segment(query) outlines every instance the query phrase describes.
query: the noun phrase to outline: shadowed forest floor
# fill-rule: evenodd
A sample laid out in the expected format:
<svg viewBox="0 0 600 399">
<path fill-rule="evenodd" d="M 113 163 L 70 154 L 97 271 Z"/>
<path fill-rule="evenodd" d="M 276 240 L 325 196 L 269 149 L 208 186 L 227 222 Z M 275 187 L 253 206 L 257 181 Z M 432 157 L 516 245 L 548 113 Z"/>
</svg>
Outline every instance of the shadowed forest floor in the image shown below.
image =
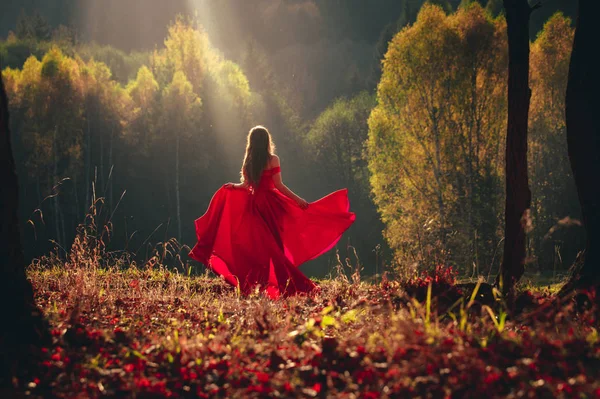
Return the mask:
<svg viewBox="0 0 600 399">
<path fill-rule="evenodd" d="M 577 310 L 572 299 L 558 303 L 548 289 L 521 292 L 513 315 L 508 316 L 500 299 L 482 304 L 476 295 L 464 298 L 451 273 L 439 270 L 401 283 L 386 281 L 376 285 L 340 278 L 319 282 L 323 291 L 312 298 L 296 297 L 272 301 L 259 294 L 243 297 L 219 280 L 205 276 L 190 277 L 160 269 L 121 269 L 71 268 L 67 266 L 30 268 L 29 275 L 35 286 L 37 302 L 44 310 L 52 326 L 53 346 L 46 350 L 39 374 L 31 376 L 27 393 L 39 397 L 298 397 L 387 398 L 414 397 L 451 398 L 484 397 L 600 397 L 600 340 L 597 333 L 599 311 L 594 294 L 588 294 L 589 304 Z"/>
</svg>

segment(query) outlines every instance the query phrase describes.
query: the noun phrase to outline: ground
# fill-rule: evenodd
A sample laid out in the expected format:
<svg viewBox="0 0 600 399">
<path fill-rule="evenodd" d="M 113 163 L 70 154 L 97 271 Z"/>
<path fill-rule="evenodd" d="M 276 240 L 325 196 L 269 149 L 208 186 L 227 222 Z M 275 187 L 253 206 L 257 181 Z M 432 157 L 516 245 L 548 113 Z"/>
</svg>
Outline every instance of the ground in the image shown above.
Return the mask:
<svg viewBox="0 0 600 399">
<path fill-rule="evenodd" d="M 53 346 L 44 351 L 44 361 L 24 385 L 29 396 L 64 398 L 82 397 L 286 397 L 397 398 L 414 397 L 448 398 L 514 397 L 600 397 L 600 339 L 597 331 L 599 314 L 594 293 L 586 293 L 590 303 L 576 309 L 572 299 L 557 300 L 548 289 L 522 292 L 514 309 L 506 309 L 501 299 L 482 302 L 457 288 L 452 272 L 442 269 L 401 282 L 388 281 L 372 284 L 342 276 L 320 282 L 321 292 L 314 296 L 270 300 L 258 293 L 245 297 L 215 277 L 182 275 L 157 266 L 118 265 L 101 267 L 73 257 L 65 264 L 48 259 L 27 272 L 35 287 L 37 303 L 43 308 L 52 326 Z"/>
</svg>

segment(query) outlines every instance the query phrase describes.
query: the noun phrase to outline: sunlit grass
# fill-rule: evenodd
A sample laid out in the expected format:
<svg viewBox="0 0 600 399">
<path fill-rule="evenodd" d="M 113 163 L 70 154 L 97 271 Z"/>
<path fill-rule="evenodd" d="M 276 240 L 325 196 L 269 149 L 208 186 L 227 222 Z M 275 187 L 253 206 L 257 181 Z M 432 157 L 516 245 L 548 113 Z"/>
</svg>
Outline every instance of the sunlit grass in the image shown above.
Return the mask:
<svg viewBox="0 0 600 399">
<path fill-rule="evenodd" d="M 26 394 L 39 397 L 80 398 L 106 396 L 139 397 L 339 397 L 350 398 L 435 397 L 570 397 L 577 395 L 588 398 L 600 393 L 600 344 L 595 293 L 587 293 L 588 307 L 576 308 L 573 300 L 560 301 L 553 296 L 557 282 L 536 286 L 526 278 L 514 306 L 508 307 L 497 289 L 485 294 L 479 279 L 471 291 L 457 283 L 455 272 L 445 267 L 392 281 L 385 275 L 376 283 L 364 281 L 357 266 L 341 263 L 331 278 L 317 281 L 321 289 L 317 294 L 271 300 L 259 290 L 246 296 L 212 275 L 195 273 L 180 262 L 178 268 L 166 267 L 164 262 L 176 258 L 181 246 L 172 239 L 156 245 L 150 261 L 138 265 L 126 252 L 107 253 L 95 207 L 64 259 L 52 254 L 37 261 L 28 270 L 37 302 L 50 322 L 54 344 L 45 351 L 39 368 L 26 383 Z"/>
<path fill-rule="evenodd" d="M 475 293 L 460 293 L 442 280 L 417 278 L 401 283 L 387 280 L 375 285 L 340 276 L 319 281 L 321 292 L 311 297 L 299 296 L 272 301 L 258 291 L 246 297 L 211 275 L 187 275 L 159 266 L 143 268 L 64 266 L 55 262 L 50 265 L 39 264 L 27 271 L 36 288 L 36 298 L 51 323 L 54 342 L 43 364 L 41 374 L 32 376 L 29 393 L 44 396 L 51 392 L 58 397 L 84 397 L 106 395 L 133 397 L 161 396 L 184 397 L 402 397 L 410 396 L 437 397 L 456 395 L 462 397 L 540 395 L 569 396 L 576 392 L 591 396 L 599 387 L 600 348 L 594 312 L 577 313 L 571 306 L 555 306 L 549 290 L 525 294 L 528 299 L 519 312 L 511 315 L 499 300 L 483 306 Z M 527 317 L 546 305 L 546 312 Z"/>
</svg>

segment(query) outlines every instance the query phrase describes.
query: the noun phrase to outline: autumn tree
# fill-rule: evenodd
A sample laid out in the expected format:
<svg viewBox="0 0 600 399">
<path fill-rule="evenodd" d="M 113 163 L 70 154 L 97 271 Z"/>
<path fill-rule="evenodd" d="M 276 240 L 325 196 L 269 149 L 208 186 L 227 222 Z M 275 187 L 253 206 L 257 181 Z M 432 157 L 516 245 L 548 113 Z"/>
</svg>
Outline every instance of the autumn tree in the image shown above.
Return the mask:
<svg viewBox="0 0 600 399">
<path fill-rule="evenodd" d="M 202 126 L 197 126 L 222 133 L 223 137 L 216 135 L 217 140 L 225 139 L 229 145 L 242 142 L 248 127 L 244 125 L 248 118 L 248 111 L 252 95 L 247 77 L 237 64 L 227 59 L 216 49 L 212 46 L 205 32 L 194 22 L 179 18 L 174 24 L 169 27 L 169 33 L 165 41 L 165 48 L 155 52 L 151 60 L 151 68 L 159 86 L 163 88 L 171 83 L 176 72 L 182 72 L 190 83 L 195 94 L 203 100 L 205 111 Z"/>
<path fill-rule="evenodd" d="M 454 263 L 463 267 L 475 264 L 489 264 L 485 257 L 498 242 L 499 212 L 500 145 L 505 114 L 504 85 L 506 52 L 504 19 L 493 20 L 477 3 L 448 16 L 437 6 L 425 5 L 420 11 L 416 23 L 397 34 L 390 44 L 384 62 L 382 78 L 378 88 L 378 104 L 369 118 L 369 167 L 372 173 L 371 182 L 376 203 L 386 225 L 386 237 L 401 264 L 430 265 L 434 263 Z"/>
<path fill-rule="evenodd" d="M 117 150 L 130 119 L 134 115 L 132 102 L 128 92 L 118 82 L 114 81 L 110 70 L 105 64 L 92 60 L 86 63 L 78 59 L 83 83 L 85 100 L 84 107 L 84 115 L 85 121 L 83 147 L 84 178 L 82 183 L 86 193 L 84 213 L 89 209 L 93 180 L 99 193 L 105 194 L 109 207 L 113 209 L 113 191 L 115 176 L 123 172 L 117 168 L 117 173 L 113 173 L 116 165 Z"/>
<path fill-rule="evenodd" d="M 505 34 L 505 23 L 503 19 L 491 20 L 478 3 L 470 3 L 463 8 L 451 18 L 450 22 L 458 34 L 459 55 L 453 73 L 453 86 L 448 96 L 454 105 L 453 111 L 441 116 L 452 132 L 451 145 L 458 149 L 450 158 L 457 166 L 455 180 L 459 195 L 465 205 L 457 211 L 454 227 L 461 231 L 467 232 L 469 245 L 466 249 L 474 269 L 471 274 L 476 275 L 481 265 L 490 266 L 492 252 L 497 242 L 496 236 L 499 224 L 498 214 L 500 208 L 498 204 L 501 194 L 498 189 L 500 174 L 498 168 L 499 163 L 506 104 L 500 92 L 505 86 L 506 47 Z"/>
<path fill-rule="evenodd" d="M 189 138 L 196 129 L 197 132 L 197 127 L 201 114 L 201 107 L 202 103 L 199 97 L 194 93 L 192 85 L 181 70 L 173 75 L 173 80 L 164 90 L 162 97 L 162 112 L 163 110 L 162 126 L 163 134 L 166 139 L 163 148 L 172 146 L 174 147 L 174 175 L 175 197 L 177 228 L 177 237 L 181 242 L 182 232 L 181 206 L 180 189 L 180 157 L 182 137 Z"/>
<path fill-rule="evenodd" d="M 38 190 L 56 194 L 64 178 L 75 178 L 80 170 L 82 155 L 84 86 L 81 79 L 81 72 L 78 64 L 74 59 L 67 57 L 57 48 L 53 48 L 39 61 L 33 57 L 28 60 L 19 74 L 15 74 L 20 80 L 12 86 L 16 90 L 14 107 L 23 117 L 19 124 L 18 135 L 19 144 L 26 157 L 26 169 L 38 186 Z M 75 213 L 79 207 L 63 207 L 60 202 L 66 199 L 53 194 L 52 199 L 53 208 L 51 214 L 53 218 L 54 238 L 58 243 L 65 244 L 67 233 L 74 228 L 74 224 L 68 225 L 67 220 L 73 220 L 71 213 Z"/>
<path fill-rule="evenodd" d="M 117 48 L 111 46 L 94 43 L 82 43 L 73 47 L 72 51 L 80 58 L 87 63 L 93 61 L 106 65 L 110 70 L 112 79 L 124 85 L 128 84 L 129 80 L 135 80 L 138 70 L 144 66 L 148 66 L 150 62 L 151 52 L 133 52 L 127 53 Z"/>
<path fill-rule="evenodd" d="M 135 79 L 130 82 L 126 88 L 128 94 L 132 100 L 133 106 L 127 137 L 129 144 L 138 148 L 142 154 L 147 155 L 151 144 L 156 127 L 158 116 L 158 107 L 157 107 L 160 91 L 159 85 L 152 72 L 147 66 L 143 66 L 138 71 Z"/>
<path fill-rule="evenodd" d="M 530 184 L 532 193 L 532 201 L 531 205 L 533 228 L 527 249 L 542 269 L 558 268 L 573 262 L 583 240 L 579 225 L 580 213 L 575 185 L 568 159 L 565 118 L 564 112 L 568 70 L 574 30 L 571 26 L 571 20 L 558 12 L 548 20 L 531 47 L 531 64 L 530 81 L 532 93 L 529 123 L 528 152 Z"/>
<path fill-rule="evenodd" d="M 179 71 L 184 73 L 196 93 L 200 93 L 205 78 L 207 73 L 207 64 L 210 60 L 211 55 L 208 38 L 205 32 L 191 22 L 180 17 L 168 28 L 168 35 L 164 42 L 164 48 L 156 51 L 151 59 L 152 66 L 158 81 L 163 87 L 169 84 L 172 80 L 175 73 Z"/>
<path fill-rule="evenodd" d="M 197 186 L 227 179 L 235 179 L 239 170 L 239 148 L 243 148 L 243 141 L 249 127 L 252 95 L 247 78 L 239 66 L 226 58 L 212 46 L 205 32 L 192 21 L 178 19 L 169 29 L 164 48 L 155 51 L 150 61 L 150 71 L 159 86 L 160 121 L 156 121 L 155 130 L 151 142 L 154 161 L 163 166 L 159 173 L 164 177 L 167 207 L 181 216 L 182 208 L 181 199 L 197 196 Z M 181 238 L 183 226 L 178 216 L 177 236 Z M 194 183 L 180 186 L 179 181 L 193 181 Z M 215 161 L 218 168 L 209 173 L 209 166 L 215 166 Z M 200 99 L 202 99 L 202 112 L 200 112 Z M 185 163 L 185 169 L 178 166 Z M 165 149 L 170 152 L 165 157 Z"/>
</svg>

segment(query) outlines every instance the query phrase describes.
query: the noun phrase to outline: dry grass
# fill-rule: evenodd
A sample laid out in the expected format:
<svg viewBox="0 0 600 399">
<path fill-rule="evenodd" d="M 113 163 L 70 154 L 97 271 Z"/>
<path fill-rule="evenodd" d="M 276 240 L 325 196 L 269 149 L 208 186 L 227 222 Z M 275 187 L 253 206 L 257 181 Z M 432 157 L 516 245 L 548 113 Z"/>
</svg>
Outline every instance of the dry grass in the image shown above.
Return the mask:
<svg viewBox="0 0 600 399">
<path fill-rule="evenodd" d="M 185 276 L 159 267 L 152 269 L 83 268 L 68 266 L 30 269 L 29 275 L 36 287 L 36 297 L 53 326 L 54 346 L 49 349 L 40 374 L 31 377 L 28 393 L 46 397 L 354 397 L 523 397 L 592 397 L 599 393 L 600 355 L 595 307 L 579 313 L 570 305 L 556 305 L 551 296 L 531 296 L 520 316 L 503 321 L 502 306 L 484 307 L 469 298 L 451 304 L 432 281 L 418 280 L 404 284 L 385 282 L 376 286 L 340 278 L 321 282 L 322 292 L 314 297 L 296 297 L 273 301 L 258 293 L 245 297 L 219 280 L 206 276 Z M 424 301 L 409 299 L 407 289 L 421 298 L 425 286 Z M 522 317 L 536 311 L 535 316 Z"/>
<path fill-rule="evenodd" d="M 206 275 L 196 276 L 178 273 L 161 266 L 174 243 L 165 243 L 145 266 L 138 266 L 125 255 L 107 254 L 93 222 L 81 228 L 67 259 L 50 256 L 40 260 L 27 271 L 36 289 L 36 298 L 52 325 L 53 345 L 45 350 L 43 363 L 22 386 L 28 395 L 47 398 L 127 397 L 136 398 L 165 397 L 328 397 L 361 398 L 600 397 L 600 340 L 597 333 L 599 310 L 595 293 L 583 293 L 588 302 L 578 309 L 572 300 L 560 302 L 547 291 L 524 291 L 518 299 L 516 308 L 509 312 L 499 297 L 484 303 L 480 295 L 460 292 L 453 274 L 444 269 L 400 282 L 362 283 L 357 273 L 348 278 L 343 274 L 320 283 L 322 292 L 310 297 L 294 297 L 273 301 L 258 292 L 245 297 L 218 279 Z"/>
</svg>

